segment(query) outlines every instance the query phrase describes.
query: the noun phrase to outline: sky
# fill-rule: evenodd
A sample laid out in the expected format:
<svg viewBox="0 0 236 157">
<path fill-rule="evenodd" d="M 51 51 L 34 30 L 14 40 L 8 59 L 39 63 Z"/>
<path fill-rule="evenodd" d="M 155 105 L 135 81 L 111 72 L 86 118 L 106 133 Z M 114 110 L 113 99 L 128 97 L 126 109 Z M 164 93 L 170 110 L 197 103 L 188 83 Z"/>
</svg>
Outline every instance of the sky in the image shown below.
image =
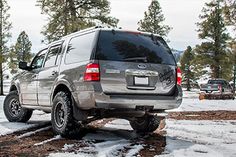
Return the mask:
<svg viewBox="0 0 236 157">
<path fill-rule="evenodd" d="M 200 41 L 196 32 L 197 28 L 196 23 L 199 22 L 199 15 L 205 3 L 211 0 L 159 0 L 165 17 L 166 18 L 165 23 L 173 28 L 167 37 L 170 41 L 169 46 L 172 48 L 179 50 L 185 50 L 188 45 L 193 46 L 200 43 Z M 42 34 L 40 33 L 43 27 L 47 22 L 47 17 L 41 14 L 41 10 L 36 4 L 36 0 L 6 0 L 11 8 L 9 12 L 11 15 L 10 20 L 12 23 L 13 28 L 11 30 L 12 34 L 12 38 L 9 43 L 15 43 L 17 37 L 21 31 L 25 30 L 33 44 L 32 49 L 33 53 L 37 53 L 42 46 L 41 41 L 43 38 Z M 144 11 L 146 11 L 152 0 L 109 0 L 111 4 L 111 16 L 114 16 L 120 20 L 118 26 L 125 29 L 136 30 L 138 27 L 137 22 L 144 17 Z"/>
</svg>

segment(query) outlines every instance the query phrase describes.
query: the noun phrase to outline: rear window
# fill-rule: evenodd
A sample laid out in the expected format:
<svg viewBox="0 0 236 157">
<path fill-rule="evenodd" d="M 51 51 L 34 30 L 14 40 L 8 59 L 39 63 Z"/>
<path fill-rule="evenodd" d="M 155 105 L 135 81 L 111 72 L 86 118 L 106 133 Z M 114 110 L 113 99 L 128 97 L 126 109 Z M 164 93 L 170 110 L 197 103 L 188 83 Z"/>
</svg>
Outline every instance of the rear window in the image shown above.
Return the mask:
<svg viewBox="0 0 236 157">
<path fill-rule="evenodd" d="M 223 85 L 227 84 L 227 82 L 223 80 L 210 80 L 209 79 L 208 84 L 219 84 Z"/>
<path fill-rule="evenodd" d="M 223 81 L 217 80 L 210 80 L 209 79 L 208 84 L 223 84 Z"/>
<path fill-rule="evenodd" d="M 101 60 L 105 60 L 133 62 L 145 62 L 161 64 L 176 65 L 176 63 L 172 53 L 170 49 L 162 38 L 154 36 L 149 35 L 151 36 L 141 34 L 125 32 L 113 31 L 101 31 L 99 38 L 97 49 L 96 57 L 94 58 Z"/>
</svg>

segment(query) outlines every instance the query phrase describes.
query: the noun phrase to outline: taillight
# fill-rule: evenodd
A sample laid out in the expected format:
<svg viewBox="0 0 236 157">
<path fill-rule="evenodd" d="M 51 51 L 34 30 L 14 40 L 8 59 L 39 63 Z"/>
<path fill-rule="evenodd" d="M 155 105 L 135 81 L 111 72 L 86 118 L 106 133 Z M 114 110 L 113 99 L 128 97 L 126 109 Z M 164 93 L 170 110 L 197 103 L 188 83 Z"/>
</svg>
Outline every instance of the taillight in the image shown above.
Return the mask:
<svg viewBox="0 0 236 157">
<path fill-rule="evenodd" d="M 99 64 L 95 63 L 90 63 L 88 64 L 87 64 L 85 73 L 84 74 L 84 81 L 100 81 L 100 77 Z"/>
<path fill-rule="evenodd" d="M 182 84 L 182 74 L 180 68 L 178 66 L 177 71 L 177 84 L 180 85 Z"/>
<path fill-rule="evenodd" d="M 222 86 L 220 85 L 218 85 L 218 89 L 221 93 L 222 91 Z"/>
</svg>

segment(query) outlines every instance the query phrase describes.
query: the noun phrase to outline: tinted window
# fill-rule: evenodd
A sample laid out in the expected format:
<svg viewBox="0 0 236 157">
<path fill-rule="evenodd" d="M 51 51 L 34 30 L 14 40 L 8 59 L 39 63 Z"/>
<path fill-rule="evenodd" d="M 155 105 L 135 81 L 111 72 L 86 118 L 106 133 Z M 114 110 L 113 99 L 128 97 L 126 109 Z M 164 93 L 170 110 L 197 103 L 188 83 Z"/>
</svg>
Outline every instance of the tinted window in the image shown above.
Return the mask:
<svg viewBox="0 0 236 157">
<path fill-rule="evenodd" d="M 221 80 L 210 80 L 209 79 L 208 84 L 219 84 L 224 85 L 225 81 Z"/>
<path fill-rule="evenodd" d="M 158 63 L 165 64 L 176 65 L 174 58 L 170 49 L 162 38 L 154 36 L 149 36 L 141 34 L 124 32 L 101 31 L 99 38 L 98 46 L 97 48 L 96 59 L 103 60 L 123 61 L 132 62 L 143 62 Z"/>
<path fill-rule="evenodd" d="M 91 55 L 91 53 L 93 49 L 93 43 L 95 35 L 95 32 L 94 32 L 92 33 L 91 33 L 75 37 L 70 40 L 67 51 L 65 62 L 68 63 L 74 63 L 89 60 Z"/>
<path fill-rule="evenodd" d="M 34 69 L 41 68 L 42 67 L 46 52 L 47 52 L 47 49 L 43 50 L 37 54 L 37 55 L 32 62 L 31 67 Z"/>
<path fill-rule="evenodd" d="M 56 65 L 56 61 L 60 51 L 61 46 L 59 45 L 51 47 L 47 56 L 44 67 L 50 67 Z"/>
</svg>

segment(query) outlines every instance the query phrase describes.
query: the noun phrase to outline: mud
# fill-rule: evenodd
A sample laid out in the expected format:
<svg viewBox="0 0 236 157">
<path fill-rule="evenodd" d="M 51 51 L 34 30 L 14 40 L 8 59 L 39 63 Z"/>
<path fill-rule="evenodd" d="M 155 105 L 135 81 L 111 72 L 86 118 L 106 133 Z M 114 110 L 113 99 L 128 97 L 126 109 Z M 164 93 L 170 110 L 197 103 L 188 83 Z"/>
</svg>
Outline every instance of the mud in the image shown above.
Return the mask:
<svg viewBox="0 0 236 157">
<path fill-rule="evenodd" d="M 179 120 L 236 120 L 236 111 L 201 111 L 199 112 L 172 112 L 168 114 L 168 118 Z"/>
<path fill-rule="evenodd" d="M 69 138 L 64 138 L 54 135 L 51 126 L 50 122 L 43 125 L 26 130 L 15 132 L 15 133 L 3 136 L 0 136 L 0 157 L 16 157 L 20 156 L 25 157 L 40 157 L 47 156 L 51 153 L 64 152 L 78 153 L 85 148 L 97 143 L 103 142 L 106 140 L 87 140 L 81 139 L 86 135 L 90 133 L 95 134 L 95 135 L 103 132 L 103 134 L 113 134 L 117 136 L 122 139 L 129 140 L 131 144 L 130 146 L 141 145 L 143 146 L 143 149 L 139 151 L 139 153 L 134 156 L 147 157 L 152 157 L 156 155 L 162 154 L 165 150 L 166 144 L 166 133 L 164 129 L 165 125 L 165 121 L 163 120 L 160 125 L 158 129 L 154 132 L 147 135 L 138 134 L 134 131 L 126 130 L 119 130 L 119 128 L 114 130 L 106 130 L 102 129 L 103 125 L 115 119 L 106 119 L 97 121 L 91 123 L 80 132 L 77 137 Z M 179 120 L 236 120 L 236 112 L 230 111 L 208 111 L 204 112 L 175 112 L 169 113 L 168 118 Z M 126 156 L 127 152 L 132 148 L 129 147 L 125 147 L 119 150 L 116 156 Z M 73 146 L 67 149 L 63 149 L 65 144 Z M 90 151 L 92 152 L 85 152 L 91 155 L 96 155 L 96 152 Z"/>
</svg>

